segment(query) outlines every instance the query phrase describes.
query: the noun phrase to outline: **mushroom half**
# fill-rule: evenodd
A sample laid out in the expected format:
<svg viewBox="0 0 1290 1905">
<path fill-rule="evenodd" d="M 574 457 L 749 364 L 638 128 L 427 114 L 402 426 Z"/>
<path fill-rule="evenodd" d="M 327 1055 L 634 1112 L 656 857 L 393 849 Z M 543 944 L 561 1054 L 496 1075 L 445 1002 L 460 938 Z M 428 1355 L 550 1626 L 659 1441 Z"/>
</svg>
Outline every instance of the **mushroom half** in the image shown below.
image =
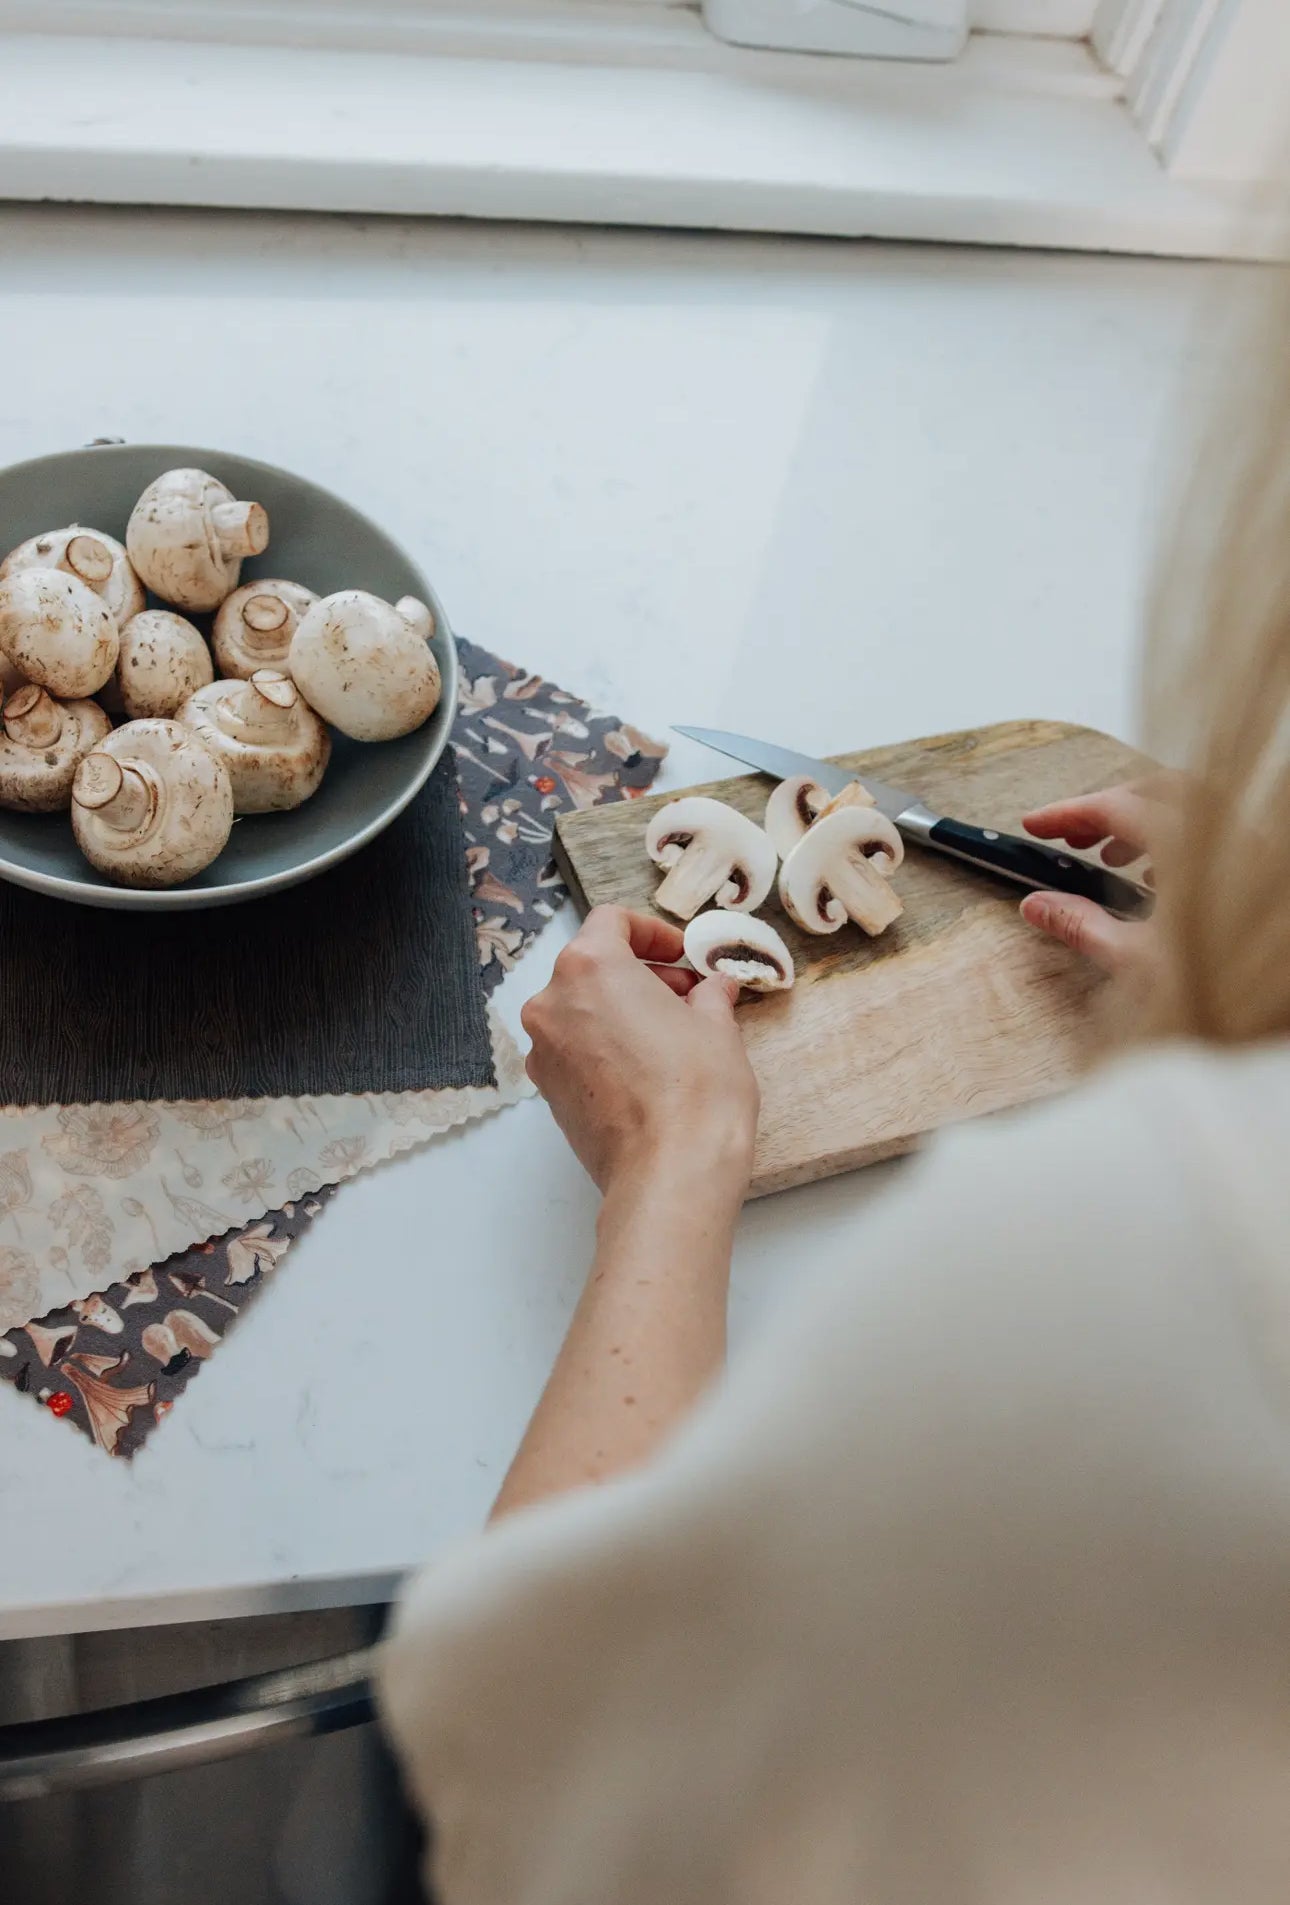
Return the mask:
<svg viewBox="0 0 1290 1905">
<path fill-rule="evenodd" d="M 126 529 L 126 546 L 130 560 L 142 581 L 166 602 L 190 611 L 214 610 L 237 585 L 243 558 L 263 553 L 269 542 L 268 516 L 260 503 L 238 501 L 226 486 L 205 471 L 184 468 L 166 471 L 144 490 L 135 506 Z"/>
<path fill-rule="evenodd" d="M 709 796 L 687 796 L 667 804 L 656 813 L 647 829 L 645 843 L 650 858 L 667 872 L 653 899 L 657 907 L 687 921 L 712 899 L 721 907 L 750 912 L 762 903 L 770 891 L 778 862 L 775 848 L 761 828 L 735 809 Z"/>
<path fill-rule="evenodd" d="M 111 722 L 100 706 L 92 700 L 56 701 L 35 683 L 21 687 L 4 702 L 0 740 L 0 807 L 31 812 L 52 812 L 69 807 L 73 781 L 80 761 L 111 732 Z"/>
<path fill-rule="evenodd" d="M 77 844 L 91 865 L 119 884 L 142 888 L 165 888 L 195 876 L 214 860 L 228 841 L 234 815 L 231 783 L 226 766 L 197 735 L 175 721 L 157 719 L 132 721 L 114 731 L 80 761 L 72 787 L 72 825 Z"/>
<path fill-rule="evenodd" d="M 146 607 L 145 591 L 128 558 L 125 547 L 104 532 L 74 524 L 30 538 L 9 553 L 0 566 L 0 581 L 23 569 L 54 569 L 74 576 L 101 597 L 119 627 Z"/>
<path fill-rule="evenodd" d="M 309 589 L 288 580 L 268 578 L 241 585 L 223 602 L 216 615 L 212 633 L 212 645 L 223 676 L 248 680 L 258 669 L 286 667 L 291 641 L 302 618 L 319 598 Z"/>
<path fill-rule="evenodd" d="M 903 841 L 893 824 L 874 808 L 845 807 L 817 821 L 790 852 L 779 873 L 779 898 L 787 913 L 803 930 L 820 936 L 838 931 L 849 917 L 873 937 L 881 933 L 902 913 L 902 904 L 888 881 L 904 857 Z"/>
<path fill-rule="evenodd" d="M 116 670 L 102 692 L 103 706 L 130 719 L 172 717 L 185 700 L 197 689 L 213 681 L 214 669 L 209 649 L 199 630 L 183 616 L 167 610 L 147 610 L 131 618 L 120 631 L 120 647 Z"/>
<path fill-rule="evenodd" d="M 119 655 L 118 627 L 104 601 L 76 576 L 58 570 L 25 568 L 14 571 L 0 583 L 0 648 L 19 675 L 63 699 L 87 698 L 103 687 L 113 672 Z"/>
<path fill-rule="evenodd" d="M 775 787 L 768 800 L 763 825 L 781 859 L 786 859 L 794 846 L 815 822 L 827 814 L 847 806 L 873 807 L 873 798 L 859 781 L 852 781 L 832 798 L 820 784 L 808 775 L 787 777 Z"/>
<path fill-rule="evenodd" d="M 696 971 L 706 976 L 717 974 L 736 980 L 741 986 L 755 993 L 791 989 L 795 976 L 792 957 L 782 938 L 768 922 L 754 915 L 715 909 L 700 913 L 688 923 L 684 935 L 685 955 Z"/>
<path fill-rule="evenodd" d="M 294 682 L 280 671 L 260 670 L 248 680 L 217 681 L 196 691 L 181 708 L 177 719 L 195 731 L 224 762 L 231 780 L 236 813 L 259 813 L 296 808 L 317 790 L 331 754 L 331 739 L 324 724 L 302 698 Z"/>
<path fill-rule="evenodd" d="M 292 639 L 286 666 L 311 707 L 341 732 L 357 741 L 374 742 L 398 738 L 421 726 L 438 705 L 441 689 L 440 670 L 429 644 L 435 627 L 430 609 L 414 597 L 404 597 L 394 606 L 362 590 L 345 590 L 320 599 L 303 617 Z"/>
</svg>

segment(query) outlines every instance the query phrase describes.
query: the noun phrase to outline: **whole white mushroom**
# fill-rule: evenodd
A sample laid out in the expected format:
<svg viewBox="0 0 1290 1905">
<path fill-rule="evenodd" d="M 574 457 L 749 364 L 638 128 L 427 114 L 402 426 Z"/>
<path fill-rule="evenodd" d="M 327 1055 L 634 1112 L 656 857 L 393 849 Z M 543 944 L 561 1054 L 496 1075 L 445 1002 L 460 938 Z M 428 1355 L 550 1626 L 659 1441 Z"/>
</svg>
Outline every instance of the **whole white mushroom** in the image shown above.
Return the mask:
<svg viewBox="0 0 1290 1905">
<path fill-rule="evenodd" d="M 441 690 L 440 671 L 429 644 L 434 625 L 430 609 L 414 597 L 404 597 L 394 606 L 362 590 L 345 590 L 320 599 L 305 615 L 291 641 L 287 666 L 302 694 L 314 710 L 349 738 L 367 742 L 391 740 L 419 728 L 437 706 Z"/>
<path fill-rule="evenodd" d="M 224 762 L 231 778 L 235 812 L 259 813 L 296 808 L 318 789 L 330 756 L 331 741 L 325 725 L 304 700 L 294 682 L 280 671 L 260 670 L 248 680 L 221 680 L 198 689 L 179 710 L 178 720 L 193 729 Z"/>
<path fill-rule="evenodd" d="M 73 780 L 81 759 L 109 734 L 112 725 L 101 707 L 93 700 L 55 701 L 44 689 L 30 683 L 21 687 L 4 702 L 0 740 L 0 807 L 31 812 L 54 812 L 69 807 Z"/>
<path fill-rule="evenodd" d="M 171 718 L 194 691 L 214 680 L 214 667 L 209 649 L 199 630 L 183 616 L 168 610 L 146 610 L 130 619 L 120 631 L 120 647 L 116 670 L 100 695 L 103 705 L 130 718 Z"/>
<path fill-rule="evenodd" d="M 129 722 L 106 736 L 79 764 L 72 786 L 71 821 L 78 847 L 95 868 L 119 884 L 139 888 L 168 888 L 192 877 L 212 862 L 227 843 L 234 817 L 231 781 L 225 764 L 189 729 L 171 720 L 148 719 Z"/>
<path fill-rule="evenodd" d="M 0 581 L 0 649 L 23 680 L 34 682 L 62 700 L 88 697 L 101 689 L 114 670 L 120 650 L 117 625 L 103 600 L 75 576 L 58 570 L 22 568 Z"/>
<path fill-rule="evenodd" d="M 163 473 L 143 491 L 129 519 L 125 540 L 129 558 L 142 581 L 167 603 L 191 611 L 214 610 L 238 584 L 242 558 L 260 554 L 269 546 L 268 517 L 261 504 L 237 500 L 223 482 L 198 469 L 175 469 Z"/>
<path fill-rule="evenodd" d="M 248 679 L 259 669 L 285 669 L 292 639 L 301 619 L 319 598 L 310 590 L 286 579 L 266 578 L 239 586 L 220 606 L 213 625 L 212 644 L 221 673 L 226 677 Z"/>
<path fill-rule="evenodd" d="M 146 593 L 128 558 L 126 547 L 102 531 L 73 524 L 30 538 L 11 551 L 0 565 L 0 581 L 22 569 L 55 569 L 74 576 L 102 598 L 119 628 L 146 607 Z"/>
</svg>

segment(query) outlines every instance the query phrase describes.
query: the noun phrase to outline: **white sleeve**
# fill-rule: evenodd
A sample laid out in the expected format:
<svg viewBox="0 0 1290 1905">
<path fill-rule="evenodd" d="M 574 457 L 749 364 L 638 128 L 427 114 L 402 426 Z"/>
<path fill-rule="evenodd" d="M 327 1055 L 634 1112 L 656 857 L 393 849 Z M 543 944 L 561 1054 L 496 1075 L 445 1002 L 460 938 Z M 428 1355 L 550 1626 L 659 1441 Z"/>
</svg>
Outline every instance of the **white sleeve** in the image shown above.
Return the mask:
<svg viewBox="0 0 1290 1905">
<path fill-rule="evenodd" d="M 1123 1070 L 1042 1113 L 951 1135 L 857 1228 L 854 1272 L 815 1288 L 642 1476 L 521 1513 L 428 1568 L 410 1588 L 383 1662 L 383 1713 L 434 1834 L 433 1876 L 443 1905 L 916 1905 L 1283 1903 L 1290 1891 L 1290 1704 L 1282 1697 L 1290 1642 L 1290 1441 L 1276 1394 L 1251 1356 L 1248 1321 L 1227 1266 L 1235 1245 L 1212 1155 L 1188 1136 L 1189 1064 L 1186 1057 Z"/>
</svg>

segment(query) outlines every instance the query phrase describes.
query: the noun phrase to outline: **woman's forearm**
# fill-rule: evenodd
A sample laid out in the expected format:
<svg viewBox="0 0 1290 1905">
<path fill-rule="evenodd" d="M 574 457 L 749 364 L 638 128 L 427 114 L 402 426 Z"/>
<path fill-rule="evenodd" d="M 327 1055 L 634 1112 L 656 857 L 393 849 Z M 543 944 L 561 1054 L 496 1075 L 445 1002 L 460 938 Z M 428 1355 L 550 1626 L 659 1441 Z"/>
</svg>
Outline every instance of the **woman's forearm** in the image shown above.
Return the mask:
<svg viewBox="0 0 1290 1905">
<path fill-rule="evenodd" d="M 748 1171 L 742 1161 L 691 1155 L 657 1156 L 609 1187 L 599 1216 L 594 1262 L 558 1359 L 493 1509 L 494 1516 L 585 1484 L 602 1482 L 646 1460 L 689 1409 L 724 1362 L 731 1244 Z"/>
</svg>

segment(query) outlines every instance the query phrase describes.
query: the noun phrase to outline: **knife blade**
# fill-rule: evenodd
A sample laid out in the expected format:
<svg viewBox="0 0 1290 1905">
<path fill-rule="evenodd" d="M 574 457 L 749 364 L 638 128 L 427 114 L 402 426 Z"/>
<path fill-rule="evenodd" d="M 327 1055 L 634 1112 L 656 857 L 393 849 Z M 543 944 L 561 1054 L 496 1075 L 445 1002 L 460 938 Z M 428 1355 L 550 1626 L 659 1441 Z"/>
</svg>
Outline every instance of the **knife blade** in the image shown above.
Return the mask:
<svg viewBox="0 0 1290 1905">
<path fill-rule="evenodd" d="M 896 826 L 905 839 L 1032 890 L 1054 890 L 1091 899 L 1121 919 L 1146 918 L 1154 904 L 1154 894 L 1134 882 L 1056 848 L 937 813 L 915 795 L 864 774 L 863 783 L 880 811 Z M 781 780 L 803 773 L 815 780 L 832 796 L 858 777 L 849 770 L 777 745 L 734 733 L 698 727 L 676 726 L 675 731 Z"/>
</svg>

